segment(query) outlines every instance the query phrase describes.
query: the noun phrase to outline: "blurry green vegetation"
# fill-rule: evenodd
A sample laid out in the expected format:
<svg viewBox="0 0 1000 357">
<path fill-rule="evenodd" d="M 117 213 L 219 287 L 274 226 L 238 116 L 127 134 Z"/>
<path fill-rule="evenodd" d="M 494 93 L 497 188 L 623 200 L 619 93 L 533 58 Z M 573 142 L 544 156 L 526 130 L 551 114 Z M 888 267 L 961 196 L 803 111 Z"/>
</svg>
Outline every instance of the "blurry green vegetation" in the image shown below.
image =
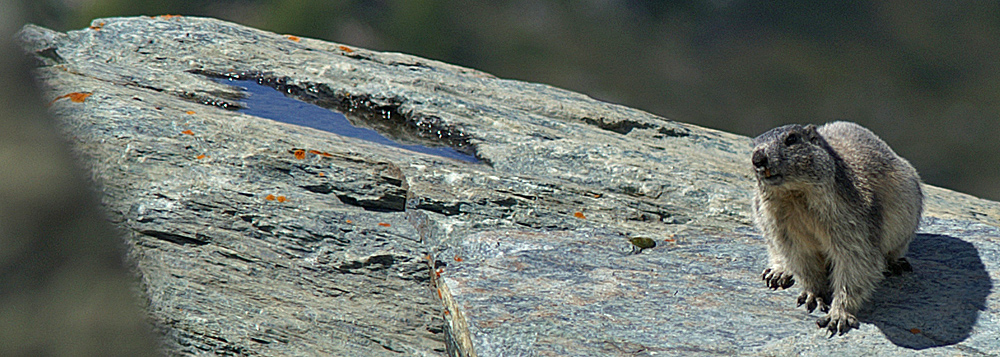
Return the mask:
<svg viewBox="0 0 1000 357">
<path fill-rule="evenodd" d="M 407 1 L 247 0 L 209 1 L 151 0 L 49 0 L 35 2 L 38 23 L 61 30 L 84 28 L 93 17 L 170 14 L 210 16 L 276 32 L 319 38 L 372 49 L 404 52 L 475 68 L 503 77 L 546 83 L 588 94 L 597 98 L 639 108 L 673 119 L 752 136 L 781 124 L 849 119 L 870 127 L 915 164 L 927 182 L 994 199 L 1000 199 L 999 133 L 1000 129 L 1000 2 L 972 1 L 926 2 L 903 1 L 683 0 L 539 1 L 411 0 Z"/>
</svg>

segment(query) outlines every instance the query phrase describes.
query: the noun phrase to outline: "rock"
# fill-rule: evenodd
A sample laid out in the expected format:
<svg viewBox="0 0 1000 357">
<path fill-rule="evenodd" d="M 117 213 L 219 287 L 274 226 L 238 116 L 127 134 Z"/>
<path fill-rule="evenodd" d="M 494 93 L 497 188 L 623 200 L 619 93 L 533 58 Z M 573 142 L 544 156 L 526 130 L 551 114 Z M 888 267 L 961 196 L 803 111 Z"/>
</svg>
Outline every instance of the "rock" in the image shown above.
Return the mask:
<svg viewBox="0 0 1000 357">
<path fill-rule="evenodd" d="M 927 216 L 908 256 L 915 272 L 886 280 L 861 315 L 861 329 L 829 340 L 814 324 L 815 316 L 794 307 L 796 290 L 771 292 L 758 279 L 767 255 L 748 213 L 752 182 L 747 165 L 749 138 L 672 121 L 549 86 L 496 78 L 486 73 L 402 54 L 377 52 L 311 39 L 270 33 L 212 19 L 166 16 L 99 19 L 88 29 L 63 33 L 27 25 L 18 36 L 39 63 L 38 76 L 47 86 L 51 108 L 100 187 L 110 219 L 121 227 L 141 276 L 149 314 L 162 333 L 167 353 L 383 355 L 471 355 L 778 354 L 819 353 L 900 355 L 929 349 L 943 355 L 996 352 L 1000 302 L 991 285 L 998 272 L 1000 205 L 927 185 Z M 238 89 L 211 81 L 210 76 L 256 79 L 307 102 L 362 113 L 359 125 L 403 132 L 396 137 L 470 151 L 480 160 L 475 163 L 424 154 L 237 113 L 243 99 Z M 56 97 L 73 92 L 92 93 L 81 102 Z"/>
</svg>

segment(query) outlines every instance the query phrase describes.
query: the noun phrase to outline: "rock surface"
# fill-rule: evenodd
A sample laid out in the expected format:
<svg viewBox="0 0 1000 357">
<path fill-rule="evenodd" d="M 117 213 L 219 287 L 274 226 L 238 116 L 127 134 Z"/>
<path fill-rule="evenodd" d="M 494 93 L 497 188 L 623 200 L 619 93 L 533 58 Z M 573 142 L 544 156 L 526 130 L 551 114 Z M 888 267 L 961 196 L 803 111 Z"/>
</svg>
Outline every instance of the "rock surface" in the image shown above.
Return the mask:
<svg viewBox="0 0 1000 357">
<path fill-rule="evenodd" d="M 278 355 L 450 355 L 863 354 L 905 355 L 928 350 L 935 354 L 990 354 L 1000 350 L 1000 296 L 992 288 L 1000 274 L 1000 204 L 929 186 L 925 220 L 908 256 L 915 272 L 886 280 L 860 316 L 861 329 L 830 340 L 812 322 L 819 316 L 794 307 L 798 288 L 772 293 L 757 278 L 767 255 L 748 213 L 752 181 L 746 168 L 748 138 L 676 122 L 548 86 L 495 78 L 489 74 L 404 54 L 384 53 L 288 35 L 278 35 L 212 19 L 164 16 L 94 20 L 92 28 L 62 33 L 27 25 L 18 37 L 39 62 L 38 75 L 49 90 L 46 98 L 104 194 L 103 203 L 123 233 L 142 278 L 148 313 L 163 335 L 164 348 L 169 354 Z M 241 92 L 205 76 L 251 77 L 307 101 L 342 109 L 389 114 L 361 116 L 357 124 L 412 133 L 408 140 L 429 140 L 471 151 L 482 162 L 472 163 L 428 155 L 241 114 Z M 656 244 L 641 250 L 630 241 Z"/>
</svg>

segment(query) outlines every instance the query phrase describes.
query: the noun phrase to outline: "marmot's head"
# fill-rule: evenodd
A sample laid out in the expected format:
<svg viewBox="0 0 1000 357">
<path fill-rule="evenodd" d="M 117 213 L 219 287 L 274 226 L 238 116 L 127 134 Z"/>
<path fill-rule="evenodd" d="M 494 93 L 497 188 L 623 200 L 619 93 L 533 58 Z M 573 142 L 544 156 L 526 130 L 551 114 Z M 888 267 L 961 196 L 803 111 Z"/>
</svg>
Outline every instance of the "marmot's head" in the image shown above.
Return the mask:
<svg viewBox="0 0 1000 357">
<path fill-rule="evenodd" d="M 815 125 L 803 125 L 793 124 L 774 128 L 753 139 L 754 148 L 752 154 L 751 160 L 757 180 L 761 187 L 778 187 L 793 188 L 800 184 L 816 183 L 833 179 L 835 167 L 830 151 L 830 147 L 818 132 Z"/>
</svg>

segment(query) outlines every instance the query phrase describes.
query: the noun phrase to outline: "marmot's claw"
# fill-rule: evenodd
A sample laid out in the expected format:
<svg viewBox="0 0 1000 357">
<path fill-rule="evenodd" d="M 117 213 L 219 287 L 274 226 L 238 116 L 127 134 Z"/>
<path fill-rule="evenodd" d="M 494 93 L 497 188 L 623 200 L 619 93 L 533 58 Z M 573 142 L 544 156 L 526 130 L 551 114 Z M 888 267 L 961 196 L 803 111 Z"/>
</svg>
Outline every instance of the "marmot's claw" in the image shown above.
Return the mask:
<svg viewBox="0 0 1000 357">
<path fill-rule="evenodd" d="M 860 327 L 860 322 L 851 314 L 842 311 L 838 312 L 836 311 L 819 318 L 816 322 L 818 327 L 827 329 L 830 333 L 830 337 L 836 334 L 842 335 L 848 332 L 852 328 L 856 329 Z"/>
<path fill-rule="evenodd" d="M 807 311 L 811 313 L 818 307 L 824 312 L 829 312 L 829 306 L 823 298 L 807 292 L 803 291 L 797 299 L 797 307 L 801 306 L 805 303 Z"/>
<path fill-rule="evenodd" d="M 787 276 L 789 277 L 781 284 L 781 288 L 786 289 L 790 287 L 794 284 L 794 278 L 793 280 L 791 276 Z"/>
<path fill-rule="evenodd" d="M 764 281 L 766 286 L 773 290 L 775 290 L 779 288 L 786 289 L 794 284 L 793 274 L 785 273 L 780 270 L 776 270 L 772 268 L 767 268 L 762 272 L 761 276 Z"/>
</svg>

